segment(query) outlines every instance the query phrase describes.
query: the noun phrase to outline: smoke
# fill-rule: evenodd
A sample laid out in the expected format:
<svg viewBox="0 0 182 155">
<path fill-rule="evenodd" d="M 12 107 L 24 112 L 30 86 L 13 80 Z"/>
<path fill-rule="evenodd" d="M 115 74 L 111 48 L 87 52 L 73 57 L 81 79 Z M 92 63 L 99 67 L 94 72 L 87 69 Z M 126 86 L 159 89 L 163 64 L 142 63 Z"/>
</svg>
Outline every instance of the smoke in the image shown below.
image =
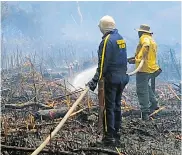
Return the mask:
<svg viewBox="0 0 182 155">
<path fill-rule="evenodd" d="M 100 39 L 99 32 L 95 23 L 87 18 L 87 21 L 84 25 L 83 20 L 83 14 L 81 11 L 79 3 L 71 2 L 7 2 L 5 8 L 9 8 L 4 11 L 5 15 L 3 21 L 2 25 L 3 39 L 3 44 L 6 48 L 6 52 L 12 53 L 14 51 L 18 48 L 27 53 L 31 53 L 33 51 L 47 51 L 49 48 L 51 46 L 58 49 L 61 48 L 67 48 L 68 44 L 72 44 L 74 49 L 77 53 L 82 55 L 80 49 L 85 49 L 90 52 L 96 49 L 98 45 Z"/>
<path fill-rule="evenodd" d="M 80 7 L 78 1 L 77 2 L 77 7 L 78 13 L 80 17 L 80 23 L 81 25 L 83 21 L 83 17 L 82 14 L 80 10 Z"/>
<path fill-rule="evenodd" d="M 180 17 L 180 7 L 178 2 L 148 2 L 144 3 L 136 2 L 132 2 L 129 6 L 127 2 L 92 2 L 82 1 L 80 2 L 76 1 L 36 2 L 6 2 L 2 10 L 3 19 L 2 24 L 3 40 L 3 44 L 6 49 L 6 52 L 15 52 L 17 47 L 23 51 L 23 53 L 32 53 L 32 51 L 49 51 L 50 46 L 54 48 L 58 51 L 60 47 L 66 49 L 68 44 L 72 44 L 73 48 L 79 55 L 83 55 L 83 51 L 89 51 L 84 55 L 89 55 L 93 50 L 96 55 L 96 52 L 102 37 L 97 25 L 100 18 L 105 15 L 108 14 L 112 15 L 116 21 L 119 32 L 125 37 L 127 44 L 128 55 L 133 56 L 138 40 L 137 34 L 133 29 L 137 27 L 142 23 L 149 22 L 150 25 L 156 36 L 156 40 L 158 44 L 165 42 L 165 44 L 180 43 L 179 33 L 181 29 L 179 15 Z M 167 11 L 172 7 L 175 11 L 175 18 L 170 18 L 170 20 L 164 19 L 162 17 L 171 11 Z M 146 9 L 147 4 L 153 9 Z M 138 10 L 138 8 L 143 6 L 144 10 Z M 167 27 L 160 27 L 165 24 Z M 175 25 L 175 29 L 173 29 L 172 25 Z M 147 14 L 143 14 L 143 12 L 148 12 Z"/>
</svg>

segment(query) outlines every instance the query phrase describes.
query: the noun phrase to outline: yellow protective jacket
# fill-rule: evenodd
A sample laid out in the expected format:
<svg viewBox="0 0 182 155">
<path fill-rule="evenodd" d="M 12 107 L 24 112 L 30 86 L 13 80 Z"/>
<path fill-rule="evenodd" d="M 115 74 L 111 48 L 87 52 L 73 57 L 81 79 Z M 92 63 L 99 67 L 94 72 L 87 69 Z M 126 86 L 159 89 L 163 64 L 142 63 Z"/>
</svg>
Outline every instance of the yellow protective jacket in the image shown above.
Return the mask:
<svg viewBox="0 0 182 155">
<path fill-rule="evenodd" d="M 153 73 L 159 69 L 159 66 L 157 64 L 157 45 L 150 34 L 144 33 L 140 38 L 139 43 L 136 50 L 135 56 L 136 68 L 137 68 L 139 64 L 142 59 L 145 52 L 146 52 L 145 47 L 149 46 L 149 51 L 143 66 L 139 72 Z"/>
</svg>

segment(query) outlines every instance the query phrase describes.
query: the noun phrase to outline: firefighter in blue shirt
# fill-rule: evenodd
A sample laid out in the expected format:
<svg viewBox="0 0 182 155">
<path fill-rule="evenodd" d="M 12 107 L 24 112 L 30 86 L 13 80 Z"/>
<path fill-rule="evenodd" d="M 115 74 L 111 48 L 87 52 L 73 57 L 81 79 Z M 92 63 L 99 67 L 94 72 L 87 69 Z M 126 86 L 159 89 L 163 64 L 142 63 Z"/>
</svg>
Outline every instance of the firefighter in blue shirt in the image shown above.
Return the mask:
<svg viewBox="0 0 182 155">
<path fill-rule="evenodd" d="M 115 23 L 114 19 L 110 16 L 105 16 L 101 18 L 99 25 L 100 31 L 101 31 L 103 35 L 102 40 L 99 46 L 98 53 L 98 67 L 94 76 L 91 81 L 89 81 L 87 85 L 88 85 L 91 90 L 94 91 L 99 81 L 104 80 L 104 91 L 105 111 L 105 115 L 103 119 L 104 125 L 104 136 L 102 140 L 105 145 L 115 145 L 117 141 L 121 138 L 120 137 L 119 131 L 121 122 L 121 96 L 124 89 L 126 85 L 129 81 L 129 77 L 126 73 L 127 69 L 127 60 L 126 45 L 125 41 L 122 36 L 118 33 L 118 31 L 115 27 Z"/>
</svg>

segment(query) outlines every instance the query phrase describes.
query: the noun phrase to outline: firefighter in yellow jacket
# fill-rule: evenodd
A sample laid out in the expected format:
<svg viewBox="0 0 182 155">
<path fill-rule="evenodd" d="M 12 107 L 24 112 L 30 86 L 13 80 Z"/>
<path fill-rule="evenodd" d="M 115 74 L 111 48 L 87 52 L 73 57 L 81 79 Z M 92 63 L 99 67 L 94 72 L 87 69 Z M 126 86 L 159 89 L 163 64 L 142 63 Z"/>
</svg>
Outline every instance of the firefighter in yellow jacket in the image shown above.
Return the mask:
<svg viewBox="0 0 182 155">
<path fill-rule="evenodd" d="M 130 64 L 135 63 L 137 69 L 142 59 L 144 60 L 144 63 L 140 69 L 136 74 L 136 84 L 137 94 L 141 108 L 141 112 L 142 120 L 148 120 L 149 118 L 149 114 L 158 109 L 158 103 L 156 99 L 155 95 L 149 84 L 149 80 L 156 77 L 160 74 L 162 70 L 160 68 L 157 64 L 157 45 L 152 36 L 153 33 L 150 31 L 150 27 L 148 25 L 142 24 L 138 30 L 137 28 L 139 39 L 139 43 L 136 50 L 135 57 L 134 56 L 132 60 L 131 57 L 128 61 Z"/>
</svg>

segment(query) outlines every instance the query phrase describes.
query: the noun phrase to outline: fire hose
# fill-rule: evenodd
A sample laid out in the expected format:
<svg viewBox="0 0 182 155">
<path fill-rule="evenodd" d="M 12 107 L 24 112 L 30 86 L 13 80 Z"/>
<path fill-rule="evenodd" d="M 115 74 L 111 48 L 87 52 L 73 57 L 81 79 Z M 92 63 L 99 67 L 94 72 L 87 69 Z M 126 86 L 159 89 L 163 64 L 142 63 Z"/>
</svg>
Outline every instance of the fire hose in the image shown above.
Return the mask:
<svg viewBox="0 0 182 155">
<path fill-rule="evenodd" d="M 89 88 L 87 86 L 83 92 L 82 92 L 80 96 L 72 106 L 66 114 L 61 121 L 53 131 L 38 148 L 30 155 L 36 155 L 41 152 L 46 145 L 47 145 L 51 138 L 53 138 L 62 127 L 66 121 L 69 117 L 80 102 L 86 94 L 88 92 Z"/>
<path fill-rule="evenodd" d="M 139 65 L 133 72 L 127 73 L 130 77 L 131 76 L 137 73 L 142 67 L 144 63 L 144 59 L 142 59 Z"/>
</svg>

